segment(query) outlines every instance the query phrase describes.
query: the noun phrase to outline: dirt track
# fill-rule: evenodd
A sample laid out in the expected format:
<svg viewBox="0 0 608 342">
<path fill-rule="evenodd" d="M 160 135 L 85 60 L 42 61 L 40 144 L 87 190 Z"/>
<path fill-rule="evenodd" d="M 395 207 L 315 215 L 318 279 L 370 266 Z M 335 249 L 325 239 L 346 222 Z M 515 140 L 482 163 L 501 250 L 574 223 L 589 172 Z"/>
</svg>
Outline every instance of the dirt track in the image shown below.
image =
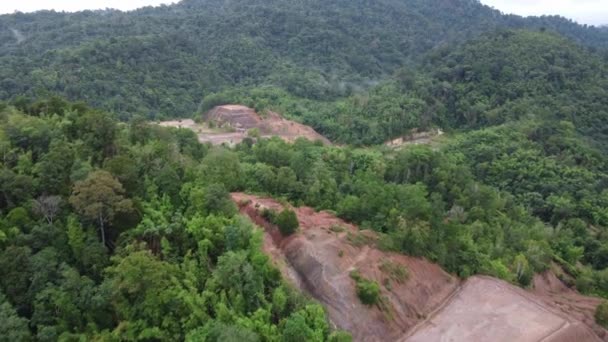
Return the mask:
<svg viewBox="0 0 608 342">
<path fill-rule="evenodd" d="M 356 226 L 347 223 L 326 212 L 316 212 L 308 207 L 294 208 L 300 222 L 300 232 L 287 238 L 282 237 L 278 230 L 261 217 L 260 211 L 266 208 L 281 210 L 284 206 L 273 200 L 235 192 L 232 196 L 242 212 L 247 215 L 258 225 L 265 228 L 264 250 L 272 259 L 287 279 L 304 291 L 310 294 L 325 306 L 334 325 L 352 333 L 355 341 L 472 341 L 575 342 L 602 341 L 599 337 L 606 338 L 606 331 L 592 322 L 593 312 L 600 300 L 586 297 L 568 289 L 552 274 L 536 277 L 534 291 L 527 291 L 500 280 L 488 277 L 476 276 L 463 283 L 426 260 L 380 251 L 374 247 L 375 234 L 371 232 L 361 233 Z M 382 285 L 390 276 L 381 270 L 381 265 L 387 261 L 407 268 L 409 276 L 404 283 L 392 282 L 390 287 L 381 286 L 381 304 L 371 307 L 362 305 L 356 294 L 354 281 L 349 276 L 351 271 L 358 270 L 361 275 Z"/>
</svg>

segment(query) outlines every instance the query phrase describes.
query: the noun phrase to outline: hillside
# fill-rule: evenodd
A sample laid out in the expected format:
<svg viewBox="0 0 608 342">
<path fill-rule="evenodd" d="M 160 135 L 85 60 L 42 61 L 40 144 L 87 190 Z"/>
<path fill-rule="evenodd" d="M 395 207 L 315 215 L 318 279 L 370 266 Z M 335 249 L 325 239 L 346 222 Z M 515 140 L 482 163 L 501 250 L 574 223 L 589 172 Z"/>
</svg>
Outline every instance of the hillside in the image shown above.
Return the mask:
<svg viewBox="0 0 608 342">
<path fill-rule="evenodd" d="M 438 46 L 466 41 L 484 32 L 511 27 L 544 28 L 561 33 L 585 45 L 600 48 L 608 46 L 608 34 L 595 28 L 583 27 L 559 17 L 528 18 L 503 15 L 473 0 L 444 1 L 392 0 L 323 1 L 319 0 L 296 1 L 284 0 L 261 1 L 187 0 L 176 5 L 142 9 L 132 12 L 106 11 L 71 13 L 44 12 L 0 16 L 0 101 L 19 96 L 41 96 L 57 94 L 117 113 L 125 119 L 135 112 L 150 116 L 186 116 L 192 114 L 207 94 L 238 85 L 271 84 L 287 90 L 290 94 L 311 99 L 332 99 L 368 87 L 400 67 L 420 61 L 425 53 Z"/>
<path fill-rule="evenodd" d="M 608 67 L 607 60 L 557 35 L 538 32 L 520 31 L 508 31 L 487 36 L 454 50 L 439 52 L 428 61 L 427 68 L 436 83 L 444 85 L 443 103 L 446 109 L 446 117 L 452 127 L 475 128 L 526 119 L 535 119 L 551 121 L 567 120 L 571 122 L 586 136 L 606 142 L 608 137 L 605 124 L 607 101 L 605 94 L 608 90 Z"/>
<path fill-rule="evenodd" d="M 0 341 L 224 341 L 341 342 L 386 340 L 527 341 L 608 341 L 608 30 L 583 26 L 559 17 L 524 18 L 500 13 L 471 0 L 186 0 L 173 5 L 122 12 L 113 10 L 72 13 L 41 12 L 0 15 Z"/>
<path fill-rule="evenodd" d="M 274 200 L 241 193 L 233 193 L 232 197 L 242 213 L 246 215 L 264 231 L 263 249 L 287 280 L 302 291 L 311 295 L 324 305 L 333 324 L 350 332 L 356 341 L 436 341 L 448 338 L 454 341 L 564 341 L 569 341 L 576 337 L 578 341 L 600 341 L 597 335 L 605 337 L 606 331 L 592 321 L 594 308 L 600 303 L 600 299 L 583 296 L 565 287 L 550 271 L 535 278 L 536 292 L 525 291 L 505 282 L 489 277 L 474 277 L 462 280 L 448 274 L 435 264 L 421 258 L 409 257 L 379 249 L 378 236 L 370 231 L 363 231 L 327 212 L 317 212 L 307 207 L 294 208 L 299 222 L 300 230 L 291 236 L 282 236 L 278 228 L 266 219 L 264 213 L 270 211 L 280 212 L 285 206 Z M 366 305 L 358 299 L 358 277 L 379 285 L 379 302 L 375 305 Z"/>
<path fill-rule="evenodd" d="M 302 121 L 333 141 L 357 145 L 374 145 L 409 134 L 413 130 L 437 127 L 446 130 L 469 130 L 522 120 L 535 120 L 542 122 L 568 121 L 572 123 L 585 140 L 601 150 L 607 146 L 608 138 L 605 124 L 608 84 L 608 62 L 603 56 L 554 33 L 522 30 L 508 30 L 484 34 L 475 39 L 451 48 L 438 48 L 429 53 L 421 67 L 401 68 L 384 81 L 366 91 L 333 101 L 315 101 L 292 95 L 277 87 L 245 87 L 226 90 L 206 97 L 201 106 L 202 110 L 224 103 L 244 103 L 257 109 L 278 111 Z"/>
</svg>

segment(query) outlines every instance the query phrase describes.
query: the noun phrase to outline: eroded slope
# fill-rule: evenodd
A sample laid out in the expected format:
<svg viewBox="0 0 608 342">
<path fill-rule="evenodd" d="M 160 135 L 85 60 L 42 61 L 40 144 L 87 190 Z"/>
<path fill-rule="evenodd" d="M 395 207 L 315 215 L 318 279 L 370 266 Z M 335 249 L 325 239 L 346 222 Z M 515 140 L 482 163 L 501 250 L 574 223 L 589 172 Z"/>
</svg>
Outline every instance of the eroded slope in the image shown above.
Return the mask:
<svg viewBox="0 0 608 342">
<path fill-rule="evenodd" d="M 394 341 L 423 320 L 446 300 L 459 287 L 459 280 L 446 273 L 440 267 L 425 260 L 381 251 L 366 243 L 374 241 L 374 234 L 360 233 L 357 228 L 325 212 L 316 212 L 310 208 L 295 208 L 300 224 L 301 232 L 284 239 L 278 231 L 260 216 L 264 208 L 279 210 L 283 207 L 273 200 L 238 193 L 232 195 L 242 211 L 259 225 L 266 227 L 265 251 L 271 255 L 283 274 L 322 303 L 327 309 L 333 324 L 342 329 L 350 331 L 356 341 Z M 381 303 L 376 306 L 368 306 L 361 303 L 355 289 L 355 282 L 350 275 L 352 271 L 358 271 L 361 276 L 381 284 Z M 386 271 L 386 265 L 405 268 L 408 274 L 406 281 L 399 281 Z"/>
<path fill-rule="evenodd" d="M 464 283 L 443 271 L 439 266 L 422 259 L 381 251 L 374 247 L 376 238 L 373 232 L 362 231 L 327 212 L 317 212 L 307 207 L 294 208 L 300 223 L 300 232 L 286 238 L 279 233 L 277 228 L 263 219 L 262 212 L 266 209 L 280 211 L 285 207 L 274 200 L 235 192 L 232 196 L 242 212 L 265 230 L 264 250 L 270 256 L 286 278 L 299 288 L 313 296 L 325 306 L 334 326 L 352 332 L 355 341 L 551 341 L 558 342 L 575 340 L 579 342 L 607 340 L 606 331 L 593 322 L 593 312 L 601 300 L 583 296 L 567 288 L 551 272 L 536 277 L 534 290 L 527 291 L 500 280 L 481 276 L 472 277 Z M 362 304 L 357 295 L 355 282 L 350 275 L 355 270 L 363 277 L 381 284 L 381 299 L 379 305 L 369 306 Z M 396 279 L 390 270 L 398 267 L 408 271 L 406 279 Z"/>
</svg>

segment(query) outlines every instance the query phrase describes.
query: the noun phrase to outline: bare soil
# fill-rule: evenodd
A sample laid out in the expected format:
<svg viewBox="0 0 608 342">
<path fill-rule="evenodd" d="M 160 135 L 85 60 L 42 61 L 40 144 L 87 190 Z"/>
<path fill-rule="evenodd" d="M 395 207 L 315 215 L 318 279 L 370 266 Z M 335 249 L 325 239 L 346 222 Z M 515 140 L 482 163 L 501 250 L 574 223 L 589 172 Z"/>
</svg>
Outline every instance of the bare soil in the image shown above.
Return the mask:
<svg viewBox="0 0 608 342">
<path fill-rule="evenodd" d="M 541 299 L 524 290 L 497 279 L 477 276 L 468 280 L 454 297 L 433 317 L 417 327 L 409 335 L 404 337 L 402 341 L 414 342 L 435 341 L 502 341 L 506 342 L 515 341 L 527 342 L 550 341 L 601 341 L 586 325 L 552 308 Z"/>
<path fill-rule="evenodd" d="M 265 208 L 281 211 L 284 206 L 275 200 L 235 192 L 231 197 L 239 205 L 240 211 L 265 230 L 264 249 L 288 280 L 324 305 L 334 326 L 352 333 L 355 341 L 531 341 L 575 341 L 580 342 L 606 340 L 606 331 L 593 322 L 593 312 L 601 300 L 583 296 L 568 288 L 552 273 L 536 276 L 533 290 L 528 291 L 494 278 L 478 276 L 464 282 L 442 270 L 439 266 L 426 260 L 382 251 L 375 247 L 376 233 L 363 231 L 327 212 L 317 212 L 307 207 L 294 208 L 300 223 L 300 232 L 284 238 L 276 227 L 266 221 L 260 214 Z M 356 269 L 362 277 L 378 282 L 381 288 L 381 299 L 379 305 L 369 306 L 363 305 L 356 294 L 355 282 L 349 274 Z M 408 276 L 400 282 L 384 267 L 388 264 L 407 270 Z"/>
<path fill-rule="evenodd" d="M 608 341 L 608 332 L 603 328 L 595 323 L 594 314 L 597 307 L 603 300 L 599 298 L 593 297 L 585 296 L 568 287 L 556 276 L 555 272 L 563 272 L 555 265 L 552 271 L 546 271 L 545 273 L 536 275 L 533 282 L 533 288 L 532 293 L 541 298 L 550 306 L 575 319 L 583 323 L 589 327 L 604 341 Z"/>
<path fill-rule="evenodd" d="M 285 119 L 277 113 L 273 112 L 269 112 L 263 118 L 252 109 L 241 105 L 227 105 L 215 107 L 204 116 L 206 122 L 203 124 L 198 124 L 193 120 L 189 119 L 166 121 L 160 123 L 161 126 L 191 129 L 197 134 L 198 138 L 201 143 L 210 143 L 214 145 L 220 145 L 225 144 L 231 146 L 238 144 L 244 140 L 248 135 L 248 131 L 255 128 L 259 130 L 260 134 L 260 138 L 268 138 L 277 136 L 288 142 L 293 142 L 298 138 L 302 137 L 312 141 L 321 141 L 325 144 L 330 144 L 330 141 L 318 133 L 311 127 L 292 121 Z M 221 127 L 219 128 L 211 129 L 209 122 L 212 122 L 214 127 Z"/>
<path fill-rule="evenodd" d="M 258 225 L 266 229 L 264 251 L 270 255 L 285 277 L 324 305 L 333 324 L 352 333 L 355 341 L 395 341 L 421 321 L 450 296 L 459 287 L 459 280 L 444 272 L 440 267 L 425 260 L 392 253 L 382 252 L 373 246 L 375 234 L 368 232 L 359 232 L 358 228 L 339 219 L 327 212 L 316 212 L 309 207 L 294 208 L 300 222 L 300 232 L 287 238 L 283 237 L 277 229 L 261 217 L 261 211 L 265 208 L 280 210 L 284 207 L 274 200 L 261 198 L 236 192 L 232 197 L 239 205 L 241 212 L 247 215 Z M 381 285 L 381 304 L 374 306 L 367 306 L 361 303 L 356 293 L 355 282 L 349 274 L 356 269 L 362 277 L 375 281 Z M 403 267 L 409 274 L 406 280 L 400 283 L 380 269 L 386 262 Z M 390 290 L 385 285 L 388 278 Z"/>
<path fill-rule="evenodd" d="M 442 130 L 438 129 L 436 130 L 427 131 L 423 131 L 413 130 L 410 134 L 387 141 L 386 141 L 384 145 L 395 149 L 400 149 L 404 147 L 415 145 L 433 145 L 444 133 Z"/>
</svg>

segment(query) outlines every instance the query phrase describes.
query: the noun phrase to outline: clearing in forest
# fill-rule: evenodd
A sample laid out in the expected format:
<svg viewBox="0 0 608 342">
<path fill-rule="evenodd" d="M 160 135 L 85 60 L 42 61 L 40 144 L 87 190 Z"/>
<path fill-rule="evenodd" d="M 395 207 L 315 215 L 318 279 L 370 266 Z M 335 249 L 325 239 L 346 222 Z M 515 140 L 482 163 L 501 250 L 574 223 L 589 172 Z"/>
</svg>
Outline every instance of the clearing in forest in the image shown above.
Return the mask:
<svg viewBox="0 0 608 342">
<path fill-rule="evenodd" d="M 600 301 L 555 284 L 559 280 L 549 273 L 535 278 L 538 289 L 527 291 L 498 279 L 478 275 L 463 281 L 441 269 L 438 265 L 423 259 L 382 251 L 377 247 L 378 237 L 374 232 L 361 230 L 328 212 L 319 212 L 307 207 L 293 208 L 301 226 L 297 233 L 284 237 L 277 228 L 266 219 L 268 211 L 280 212 L 286 206 L 273 199 L 233 192 L 232 196 L 240 211 L 265 230 L 264 250 L 289 281 L 324 305 L 333 324 L 337 327 L 351 332 L 355 341 L 522 341 L 526 342 L 555 341 L 600 341 L 606 332 L 593 322 L 593 312 Z M 379 286 L 378 300 L 372 305 L 363 304 L 358 294 L 356 278 Z"/>
</svg>

